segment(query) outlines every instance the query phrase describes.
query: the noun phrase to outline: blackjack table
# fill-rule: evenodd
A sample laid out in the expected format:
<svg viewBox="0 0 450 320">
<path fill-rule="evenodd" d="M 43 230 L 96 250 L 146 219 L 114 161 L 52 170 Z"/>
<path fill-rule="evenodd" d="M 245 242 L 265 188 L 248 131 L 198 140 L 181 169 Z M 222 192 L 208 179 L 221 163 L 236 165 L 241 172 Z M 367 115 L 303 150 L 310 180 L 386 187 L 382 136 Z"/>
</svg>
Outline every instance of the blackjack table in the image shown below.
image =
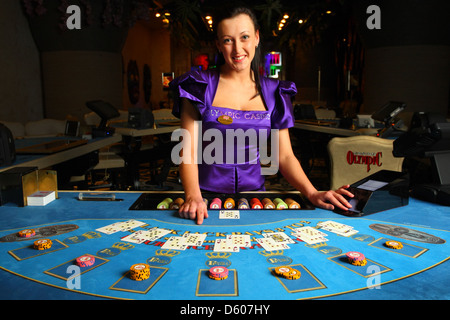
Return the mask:
<svg viewBox="0 0 450 320">
<path fill-rule="evenodd" d="M 351 217 L 311 206 L 301 194 L 294 192 L 266 192 L 239 194 L 235 197 L 298 199 L 301 209 L 210 209 L 208 218 L 200 225 L 194 220 L 180 218 L 175 209 L 157 209 L 157 205 L 165 199 L 183 197 L 183 192 L 135 192 L 88 193 L 68 191 L 58 191 L 56 199 L 44 206 L 19 206 L 13 203 L 7 203 L 0 207 L 0 298 L 10 300 L 44 299 L 49 300 L 125 299 L 140 300 L 225 300 L 234 301 L 326 299 L 395 300 L 446 300 L 450 298 L 450 207 L 410 198 L 407 205 L 363 216 Z M 131 267 L 136 264 L 147 266 L 149 277 L 137 280 L 130 277 Z M 318 240 L 300 238 L 298 231 L 306 226 L 308 230 L 320 231 Z M 346 255 L 350 252 L 357 252 L 365 257 L 365 265 L 353 265 Z M 296 271 L 298 277 L 290 278 L 277 274 L 278 267 L 288 267 Z M 346 226 L 348 233 L 344 234 L 325 227 L 329 223 Z M 228 271 L 223 279 L 214 279 L 211 275 L 211 268 Z M 43 239 L 51 239 L 51 248 L 36 249 L 36 242 Z M 80 266 L 77 259 L 86 255 L 94 258 L 92 264 Z M 225 194 L 209 194 L 207 199 L 234 197 Z M 391 248 L 385 244 L 390 241 L 400 243 L 402 248 Z M 34 231 L 24 236 L 24 230 Z M 220 242 L 231 246 L 219 247 Z M 165 231 L 156 235 L 156 230 Z"/>
</svg>

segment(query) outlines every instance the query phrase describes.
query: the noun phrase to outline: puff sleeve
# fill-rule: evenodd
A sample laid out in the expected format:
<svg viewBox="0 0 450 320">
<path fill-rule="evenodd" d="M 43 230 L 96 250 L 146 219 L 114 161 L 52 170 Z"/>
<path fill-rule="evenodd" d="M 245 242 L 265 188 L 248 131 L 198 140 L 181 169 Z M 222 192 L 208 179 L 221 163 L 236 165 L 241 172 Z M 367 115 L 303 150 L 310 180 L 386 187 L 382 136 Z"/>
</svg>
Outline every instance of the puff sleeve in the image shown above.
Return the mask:
<svg viewBox="0 0 450 320">
<path fill-rule="evenodd" d="M 207 91 L 209 82 L 207 77 L 199 71 L 190 71 L 178 77 L 171 81 L 169 85 L 170 89 L 173 93 L 174 97 L 174 103 L 172 111 L 172 114 L 178 118 L 180 118 L 181 110 L 181 98 L 186 98 L 190 100 L 197 108 L 202 115 L 205 107 L 208 103 L 208 96 Z"/>
<path fill-rule="evenodd" d="M 295 120 L 293 112 L 292 99 L 296 94 L 297 90 L 296 86 L 294 82 L 286 81 L 280 81 L 277 90 L 275 90 L 275 107 L 272 113 L 271 118 L 271 127 L 274 129 L 281 129 L 293 127 L 295 123 Z"/>
</svg>

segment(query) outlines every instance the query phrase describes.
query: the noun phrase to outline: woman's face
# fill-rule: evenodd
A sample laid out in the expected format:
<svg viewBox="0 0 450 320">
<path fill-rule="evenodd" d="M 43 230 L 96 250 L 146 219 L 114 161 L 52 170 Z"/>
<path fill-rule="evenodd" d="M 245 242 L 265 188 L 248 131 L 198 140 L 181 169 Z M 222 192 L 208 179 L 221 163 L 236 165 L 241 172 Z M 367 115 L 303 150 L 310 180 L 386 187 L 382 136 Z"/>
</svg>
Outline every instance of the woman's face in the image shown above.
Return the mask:
<svg viewBox="0 0 450 320">
<path fill-rule="evenodd" d="M 255 50 L 259 42 L 259 31 L 255 29 L 254 25 L 250 17 L 245 14 L 241 14 L 229 19 L 225 19 L 219 23 L 217 32 L 218 38 L 216 44 L 219 51 L 223 54 L 226 64 L 231 70 L 238 71 L 249 70 L 253 59 L 255 55 Z"/>
</svg>

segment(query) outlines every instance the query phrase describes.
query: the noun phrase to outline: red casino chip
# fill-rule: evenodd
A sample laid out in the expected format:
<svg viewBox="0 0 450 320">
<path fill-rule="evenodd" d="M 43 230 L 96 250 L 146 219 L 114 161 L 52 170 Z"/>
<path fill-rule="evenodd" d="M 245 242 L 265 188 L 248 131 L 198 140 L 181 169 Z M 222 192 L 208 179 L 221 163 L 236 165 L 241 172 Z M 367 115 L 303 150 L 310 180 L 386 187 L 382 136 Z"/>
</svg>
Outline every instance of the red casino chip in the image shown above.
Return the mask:
<svg viewBox="0 0 450 320">
<path fill-rule="evenodd" d="M 95 257 L 94 257 L 90 255 L 85 255 L 78 257 L 76 260 L 76 264 L 80 267 L 87 267 L 92 266 L 95 262 Z"/>
<path fill-rule="evenodd" d="M 252 198 L 250 202 L 250 205 L 252 209 L 263 209 L 263 206 L 261 202 L 258 198 Z"/>
<path fill-rule="evenodd" d="M 228 269 L 225 267 L 220 266 L 216 266 L 209 269 L 209 277 L 215 280 L 223 280 L 227 278 L 229 273 Z"/>
<path fill-rule="evenodd" d="M 215 198 L 211 201 L 210 205 L 210 209 L 221 209 L 222 203 L 221 199 L 219 198 Z"/>
<path fill-rule="evenodd" d="M 361 261 L 365 260 L 365 256 L 361 253 L 353 251 L 349 251 L 351 252 L 347 252 L 346 255 L 350 262 L 351 261 Z"/>
</svg>

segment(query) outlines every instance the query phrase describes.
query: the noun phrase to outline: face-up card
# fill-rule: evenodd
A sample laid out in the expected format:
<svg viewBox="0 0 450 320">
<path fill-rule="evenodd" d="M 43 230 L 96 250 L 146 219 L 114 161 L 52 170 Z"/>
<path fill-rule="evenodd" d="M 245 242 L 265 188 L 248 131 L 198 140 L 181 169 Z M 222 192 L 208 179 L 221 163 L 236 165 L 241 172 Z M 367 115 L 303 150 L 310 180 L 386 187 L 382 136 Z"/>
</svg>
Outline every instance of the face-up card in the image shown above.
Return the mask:
<svg viewBox="0 0 450 320">
<path fill-rule="evenodd" d="M 240 214 L 239 210 L 220 210 L 219 213 L 219 219 L 240 219 Z"/>
<path fill-rule="evenodd" d="M 318 226 L 324 230 L 325 230 L 344 236 L 350 236 L 357 233 L 358 231 L 353 229 L 353 227 L 348 225 L 328 220 L 330 221 L 320 222 L 316 225 Z"/>
<path fill-rule="evenodd" d="M 290 249 L 290 247 L 286 244 L 274 242 L 276 241 L 271 238 L 257 238 L 256 241 L 265 249 L 263 250 L 269 251 L 285 249 Z"/>
<path fill-rule="evenodd" d="M 235 246 L 242 247 L 249 247 L 251 246 L 251 242 L 250 235 L 227 235 L 226 238 L 227 240 L 231 240 L 233 245 Z"/>
<path fill-rule="evenodd" d="M 188 247 L 187 246 L 184 242 L 186 240 L 182 237 L 177 237 L 173 236 L 169 238 L 162 247 L 164 249 L 184 250 Z"/>
<path fill-rule="evenodd" d="M 186 233 L 181 236 L 185 239 L 185 244 L 189 246 L 201 246 L 207 235 L 205 234 L 198 234 L 190 233 Z"/>
<path fill-rule="evenodd" d="M 170 230 L 165 229 L 156 227 L 154 227 L 146 231 L 145 235 L 146 233 L 147 240 L 152 241 L 153 241 L 162 237 L 170 233 Z"/>
<path fill-rule="evenodd" d="M 327 237 L 326 239 L 327 234 L 316 229 L 308 226 L 307 227 L 295 228 L 293 232 L 292 231 L 292 235 L 305 242 L 309 244 L 313 244 L 328 241 Z"/>
<path fill-rule="evenodd" d="M 265 233 L 262 235 L 266 238 L 272 238 L 276 243 L 291 244 L 295 243 L 295 241 L 288 236 L 288 235 L 283 232 L 275 232 L 271 233 Z"/>
<path fill-rule="evenodd" d="M 144 242 L 148 240 L 146 236 L 147 234 L 147 230 L 140 230 L 122 238 L 120 239 L 123 241 L 135 243 L 139 244 Z"/>
<path fill-rule="evenodd" d="M 212 249 L 216 252 L 239 252 L 239 248 L 238 246 L 233 244 L 232 240 L 228 239 L 217 239 L 215 240 L 214 249 Z"/>
<path fill-rule="evenodd" d="M 139 221 L 132 219 L 121 223 L 121 224 L 122 231 L 127 231 L 137 227 L 139 227 L 146 224 L 147 223 Z"/>
<path fill-rule="evenodd" d="M 95 230 L 106 234 L 112 234 L 119 231 L 123 231 L 122 230 L 121 226 L 122 222 L 118 222 L 111 224 L 97 229 Z"/>
</svg>

